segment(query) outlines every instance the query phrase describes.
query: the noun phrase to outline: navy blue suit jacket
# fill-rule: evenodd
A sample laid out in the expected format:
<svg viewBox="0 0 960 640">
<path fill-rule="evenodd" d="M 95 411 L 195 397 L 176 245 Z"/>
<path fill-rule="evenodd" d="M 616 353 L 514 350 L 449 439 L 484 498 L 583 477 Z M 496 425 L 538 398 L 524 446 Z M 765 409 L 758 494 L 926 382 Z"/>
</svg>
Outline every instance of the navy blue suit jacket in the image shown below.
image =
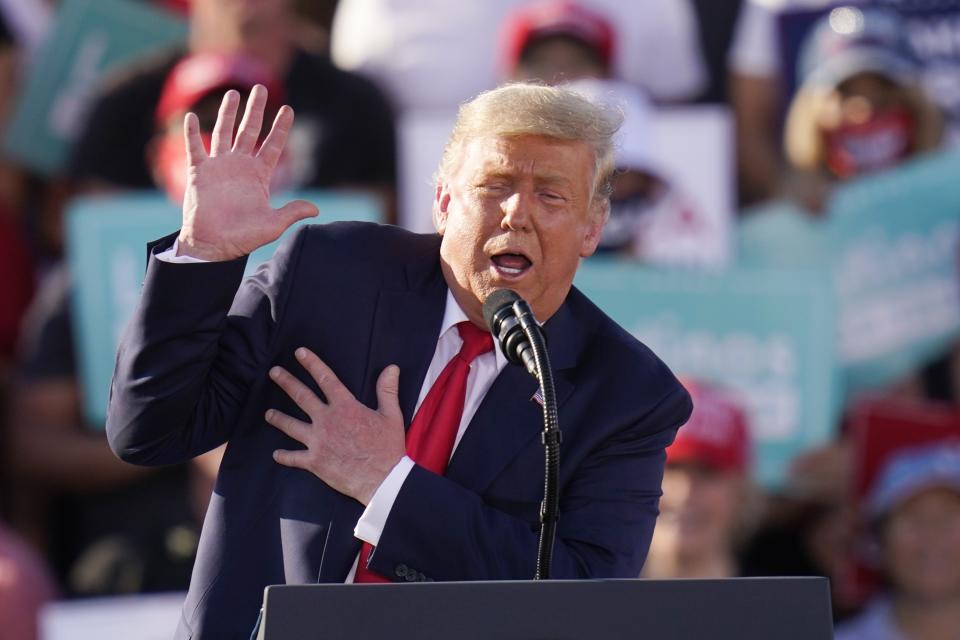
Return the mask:
<svg viewBox="0 0 960 640">
<path fill-rule="evenodd" d="M 288 583 L 344 581 L 361 546 L 352 531 L 364 507 L 307 472 L 273 462 L 272 450 L 301 447 L 262 419 L 269 407 L 306 418 L 266 374 L 271 365 L 280 364 L 320 393 L 293 356 L 295 348 L 306 345 L 326 361 L 358 399 L 376 407 L 375 381 L 391 362 L 400 365 L 400 402 L 407 426 L 438 339 L 447 290 L 439 265 L 439 237 L 362 223 L 304 226 L 282 244 L 274 259 L 241 284 L 245 260 L 200 264 L 168 264 L 150 257 L 142 299 L 119 349 L 106 430 L 113 450 L 126 461 L 148 465 L 179 463 L 228 442 L 205 522 L 191 584 L 177 638 L 245 638 L 254 623 L 265 585 Z M 559 311 L 545 324 L 564 433 L 560 467 L 561 510 L 552 576 L 558 578 L 636 577 L 642 565 L 655 523 L 666 447 L 691 411 L 690 397 L 661 361 L 573 288 Z M 521 367 L 509 366 L 500 373 L 474 416 L 443 477 L 416 466 L 399 492 L 369 567 L 396 580 L 530 579 L 534 572 L 543 484 L 542 409 L 532 400 L 538 385 Z M 173 236 L 150 245 L 152 253 L 169 247 Z"/>
</svg>

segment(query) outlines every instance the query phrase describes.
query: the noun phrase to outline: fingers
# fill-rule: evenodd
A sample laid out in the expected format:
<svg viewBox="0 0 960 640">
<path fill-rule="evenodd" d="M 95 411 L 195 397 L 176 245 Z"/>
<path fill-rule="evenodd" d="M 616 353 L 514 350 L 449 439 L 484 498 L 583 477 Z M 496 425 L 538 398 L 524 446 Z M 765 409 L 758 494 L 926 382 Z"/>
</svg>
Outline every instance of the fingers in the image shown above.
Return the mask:
<svg viewBox="0 0 960 640">
<path fill-rule="evenodd" d="M 303 469 L 308 469 L 309 461 L 309 451 L 305 450 L 289 451 L 291 450 L 275 450 L 273 453 L 274 460 L 281 465 Z"/>
<path fill-rule="evenodd" d="M 307 348 L 302 347 L 295 350 L 295 356 L 300 363 L 310 374 L 322 392 L 326 395 L 328 401 L 331 405 L 337 400 L 353 399 L 352 394 L 341 382 L 330 368 L 323 361 Z"/>
<path fill-rule="evenodd" d="M 323 403 L 320 399 L 313 391 L 294 376 L 280 366 L 273 366 L 269 372 L 269 376 L 295 403 L 300 408 L 309 415 L 323 408 Z"/>
<path fill-rule="evenodd" d="M 216 156 L 228 152 L 231 148 L 234 127 L 241 94 L 231 89 L 224 95 L 212 134 L 211 151 L 210 156 Z"/>
<path fill-rule="evenodd" d="M 285 105 L 278 111 L 270 131 L 257 155 L 271 171 L 274 169 L 281 155 L 294 119 L 293 109 Z"/>
<path fill-rule="evenodd" d="M 315 217 L 319 213 L 317 207 L 308 201 L 302 200 L 295 200 L 284 205 L 276 211 L 281 220 L 282 224 L 285 229 L 299 220 L 304 218 Z"/>
<path fill-rule="evenodd" d="M 390 365 L 383 370 L 378 378 L 377 385 L 378 410 L 380 414 L 389 419 L 399 419 L 402 423 L 402 412 L 400 408 L 398 395 L 399 389 L 399 368 L 395 365 Z"/>
<path fill-rule="evenodd" d="M 246 107 L 233 148 L 234 151 L 244 153 L 252 153 L 261 130 L 263 115 L 267 99 L 267 89 L 262 85 L 258 84 L 253 87 L 248 97 Z"/>
<path fill-rule="evenodd" d="M 184 119 L 184 135 L 187 157 L 188 167 L 193 167 L 198 165 L 207 158 L 207 154 L 200 136 L 199 120 L 194 113 L 187 113 Z"/>
<path fill-rule="evenodd" d="M 265 413 L 265 421 L 275 427 L 289 437 L 294 439 L 305 445 L 313 425 L 303 422 L 274 409 L 270 409 Z"/>
</svg>

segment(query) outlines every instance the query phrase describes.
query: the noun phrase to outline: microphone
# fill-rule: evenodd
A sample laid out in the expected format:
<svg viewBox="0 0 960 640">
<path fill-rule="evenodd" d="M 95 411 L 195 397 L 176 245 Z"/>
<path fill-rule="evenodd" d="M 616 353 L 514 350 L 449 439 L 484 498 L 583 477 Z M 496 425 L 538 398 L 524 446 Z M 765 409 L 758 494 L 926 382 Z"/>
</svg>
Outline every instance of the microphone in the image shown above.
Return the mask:
<svg viewBox="0 0 960 640">
<path fill-rule="evenodd" d="M 499 342 L 506 359 L 515 364 L 521 364 L 535 378 L 539 380 L 534 353 L 527 335 L 527 331 L 534 331 L 542 337 L 542 330 L 533 315 L 528 303 L 512 290 L 506 289 L 498 289 L 488 296 L 483 305 L 482 310 L 485 322 L 493 335 Z"/>
<path fill-rule="evenodd" d="M 527 371 L 538 381 L 542 398 L 544 429 L 540 436 L 545 449 L 545 467 L 544 494 L 540 514 L 541 524 L 536 567 L 534 580 L 550 579 L 552 556 L 559 515 L 559 461 L 562 433 L 559 428 L 558 408 L 552 373 L 544 335 L 529 306 L 517 293 L 508 289 L 495 290 L 483 303 L 483 312 L 484 319 L 492 334 L 500 343 L 503 352 L 509 361 L 515 364 L 523 364 Z"/>
</svg>

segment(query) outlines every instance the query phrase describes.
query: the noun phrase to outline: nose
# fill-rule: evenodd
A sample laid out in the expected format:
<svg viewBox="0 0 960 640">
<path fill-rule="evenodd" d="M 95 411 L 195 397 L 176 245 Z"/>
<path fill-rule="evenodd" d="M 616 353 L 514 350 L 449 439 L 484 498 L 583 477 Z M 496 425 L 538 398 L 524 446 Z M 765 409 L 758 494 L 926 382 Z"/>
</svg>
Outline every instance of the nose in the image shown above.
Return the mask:
<svg viewBox="0 0 960 640">
<path fill-rule="evenodd" d="M 529 204 L 528 200 L 520 191 L 516 191 L 507 198 L 502 201 L 501 208 L 503 215 L 501 222 L 501 228 L 505 230 L 521 231 L 529 229 L 530 219 Z"/>
<path fill-rule="evenodd" d="M 855 95 L 845 99 L 842 105 L 842 114 L 845 121 L 854 124 L 862 124 L 871 120 L 874 115 L 876 108 L 874 104 L 864 96 Z"/>
</svg>

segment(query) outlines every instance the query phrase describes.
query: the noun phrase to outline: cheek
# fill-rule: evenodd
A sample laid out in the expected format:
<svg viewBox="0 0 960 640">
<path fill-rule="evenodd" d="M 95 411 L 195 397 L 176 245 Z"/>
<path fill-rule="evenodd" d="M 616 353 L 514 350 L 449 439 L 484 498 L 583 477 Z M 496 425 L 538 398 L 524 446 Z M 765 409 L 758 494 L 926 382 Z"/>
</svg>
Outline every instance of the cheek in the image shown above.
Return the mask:
<svg viewBox="0 0 960 640">
<path fill-rule="evenodd" d="M 441 246 L 441 257 L 458 272 L 458 279 L 462 282 L 465 278 L 476 279 L 479 273 L 486 269 L 486 258 L 483 249 L 487 236 L 481 222 L 478 218 L 451 211 L 447 218 Z"/>
<path fill-rule="evenodd" d="M 708 518 L 718 530 L 727 531 L 734 526 L 738 518 L 742 496 L 740 490 L 732 481 L 722 480 L 716 480 L 712 482 L 705 482 L 694 495 L 696 499 L 696 505 Z"/>
<path fill-rule="evenodd" d="M 891 573 L 895 576 L 909 576 L 914 573 L 913 568 L 918 565 L 921 556 L 925 551 L 925 542 L 922 537 L 911 533 L 894 532 L 887 537 L 885 555 Z"/>
</svg>

